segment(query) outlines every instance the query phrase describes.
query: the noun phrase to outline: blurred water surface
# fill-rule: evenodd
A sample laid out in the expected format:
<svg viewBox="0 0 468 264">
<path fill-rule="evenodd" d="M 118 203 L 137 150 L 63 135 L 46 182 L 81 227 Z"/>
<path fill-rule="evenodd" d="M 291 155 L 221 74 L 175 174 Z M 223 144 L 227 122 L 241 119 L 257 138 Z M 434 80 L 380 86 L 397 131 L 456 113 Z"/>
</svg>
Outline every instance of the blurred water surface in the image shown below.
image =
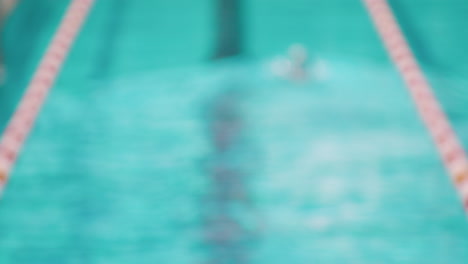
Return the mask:
<svg viewBox="0 0 468 264">
<path fill-rule="evenodd" d="M 189 2 L 142 1 L 136 4 L 120 1 L 99 1 L 43 110 L 13 174 L 0 207 L 0 263 L 210 263 L 220 253 L 224 260 L 217 263 L 463 263 L 468 259 L 466 219 L 430 139 L 397 73 L 388 61 L 359 3 L 348 4 L 353 11 L 339 25 L 351 19 L 364 39 L 349 41 L 369 50 L 369 59 L 361 59 L 358 52 L 345 55 L 345 47 L 335 55 L 323 54 L 329 77 L 301 84 L 279 80 L 269 73 L 266 59 L 234 59 L 216 63 L 200 62 L 208 53 L 210 40 L 208 0 L 189 9 L 179 7 Z M 18 74 L 2 90 L 5 107 L 1 112 L 3 120 L 7 119 L 65 5 L 43 4 L 50 16 L 36 37 L 37 43 L 28 56 L 12 53 L 12 74 Z M 429 65 L 424 65 L 463 142 L 467 142 L 464 78 L 441 73 Z M 241 176 L 232 182 L 246 193 L 234 199 L 213 195 L 224 186 L 216 181 L 212 169 L 221 167 Z M 250 45 L 253 54 L 265 56 L 276 51 L 278 35 L 271 34 L 270 49 L 253 35 Z M 220 132 L 239 133 L 225 151 L 216 148 L 216 124 Z M 26 0 L 11 20 L 9 31 L 20 30 L 21 10 L 30 10 L 35 3 Z M 287 5 L 280 0 L 264 6 L 279 13 L 287 6 L 295 10 L 302 0 Z M 232 230 L 247 234 L 237 241 L 213 239 L 213 232 L 226 238 Z M 230 105 L 226 115 L 218 115 L 217 103 Z M 263 15 L 250 18 L 272 21 L 281 18 Z M 193 30 L 186 34 L 180 33 L 189 23 Z M 311 36 L 310 42 L 304 41 L 311 50 L 318 46 L 313 45 Z M 257 0 L 252 5 L 260 9 L 263 1 Z M 333 32 L 341 27 L 325 24 Z M 181 11 L 175 18 L 168 10 Z M 332 4 L 323 4 L 327 10 L 332 10 Z M 254 29 L 266 24 L 253 23 Z M 224 220 L 209 220 L 222 215 Z M 230 210 L 219 209 L 220 204 Z"/>
</svg>

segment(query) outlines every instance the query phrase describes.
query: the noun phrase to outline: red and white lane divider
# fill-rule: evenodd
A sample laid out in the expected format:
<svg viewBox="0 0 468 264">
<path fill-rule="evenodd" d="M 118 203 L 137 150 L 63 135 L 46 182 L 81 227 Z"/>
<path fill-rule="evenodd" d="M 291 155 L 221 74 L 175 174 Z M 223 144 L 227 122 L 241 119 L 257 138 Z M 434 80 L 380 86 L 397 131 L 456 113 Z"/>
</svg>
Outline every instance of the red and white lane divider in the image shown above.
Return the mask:
<svg viewBox="0 0 468 264">
<path fill-rule="evenodd" d="M 445 165 L 458 192 L 462 200 L 465 211 L 468 211 L 468 160 L 465 152 L 441 107 L 414 56 L 399 26 L 391 9 L 386 0 L 363 0 L 384 43 L 390 56 L 403 78 L 411 94 L 421 116 L 434 140 Z"/>
<path fill-rule="evenodd" d="M 7 181 L 10 172 L 23 145 L 34 124 L 36 118 L 46 98 L 49 91 L 58 75 L 61 68 L 71 47 L 85 20 L 95 0 L 73 0 L 70 5 L 61 23 L 41 61 L 27 89 L 6 129 L 5 130 L 0 142 L 0 193 L 2 192 Z"/>
</svg>

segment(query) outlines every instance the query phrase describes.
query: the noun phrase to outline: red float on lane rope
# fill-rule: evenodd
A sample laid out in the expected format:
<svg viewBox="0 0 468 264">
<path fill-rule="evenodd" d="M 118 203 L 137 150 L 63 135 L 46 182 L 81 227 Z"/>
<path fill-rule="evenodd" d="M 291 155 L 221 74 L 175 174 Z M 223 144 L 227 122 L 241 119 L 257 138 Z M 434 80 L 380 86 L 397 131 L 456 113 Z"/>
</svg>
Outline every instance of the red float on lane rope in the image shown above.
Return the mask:
<svg viewBox="0 0 468 264">
<path fill-rule="evenodd" d="M 439 103 L 434 95 L 430 86 L 416 60 L 399 26 L 391 9 L 386 0 L 363 0 L 384 43 L 389 54 L 404 80 L 412 96 L 421 117 L 425 123 L 438 149 L 445 166 L 448 171 L 462 201 L 465 211 L 468 211 L 468 162 L 466 154 L 451 126 Z"/>
<path fill-rule="evenodd" d="M 0 142 L 0 193 L 2 193 L 10 172 L 23 145 L 46 98 L 48 93 L 57 77 L 66 57 L 90 10 L 95 0 L 73 0 L 70 5 L 59 27 L 42 59 L 33 77 L 10 122 L 5 130 Z"/>
</svg>

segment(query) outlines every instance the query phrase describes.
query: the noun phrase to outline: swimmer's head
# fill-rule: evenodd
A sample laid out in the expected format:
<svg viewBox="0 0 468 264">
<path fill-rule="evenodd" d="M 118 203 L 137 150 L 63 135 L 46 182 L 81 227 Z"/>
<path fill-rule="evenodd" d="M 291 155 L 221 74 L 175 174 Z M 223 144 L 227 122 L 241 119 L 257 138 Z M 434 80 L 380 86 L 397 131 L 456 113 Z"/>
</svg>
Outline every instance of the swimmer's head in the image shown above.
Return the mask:
<svg viewBox="0 0 468 264">
<path fill-rule="evenodd" d="M 307 49 L 301 44 L 294 44 L 289 47 L 288 52 L 289 56 L 293 62 L 298 63 L 305 63 L 307 60 L 308 56 Z"/>
</svg>

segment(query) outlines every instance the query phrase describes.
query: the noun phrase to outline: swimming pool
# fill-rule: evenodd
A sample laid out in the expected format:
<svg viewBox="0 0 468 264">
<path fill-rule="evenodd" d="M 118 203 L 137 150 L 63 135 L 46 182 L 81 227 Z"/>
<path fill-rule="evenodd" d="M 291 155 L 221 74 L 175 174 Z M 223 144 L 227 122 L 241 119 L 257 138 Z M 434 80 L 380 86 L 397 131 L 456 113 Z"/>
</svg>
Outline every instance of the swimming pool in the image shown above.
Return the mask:
<svg viewBox="0 0 468 264">
<path fill-rule="evenodd" d="M 115 29 L 106 29 L 113 44 L 112 52 L 106 53 L 98 37 L 105 23 L 96 15 L 89 22 L 45 106 L 14 172 L 0 207 L 0 261 L 7 263 L 210 263 L 387 263 L 463 263 L 467 256 L 466 219 L 429 136 L 418 116 L 400 77 L 392 65 L 352 56 L 322 55 L 327 71 L 327 78 L 306 83 L 293 83 L 278 79 L 267 70 L 268 59 L 242 58 L 215 63 L 190 63 L 190 57 L 179 56 L 187 66 L 167 69 L 157 66 L 156 55 L 151 45 L 143 49 L 138 37 L 147 34 L 148 30 L 136 30 L 152 13 L 137 18 L 143 9 L 156 4 L 147 2 L 147 6 L 130 6 L 123 12 L 129 21 Z M 462 99 L 452 100 L 465 81 L 429 70 L 429 75 L 461 137 L 466 127 Z M 217 167 L 239 176 L 234 184 L 240 193 L 226 199 L 213 195 L 226 184 L 213 172 Z M 217 130 L 234 137 L 224 149 L 217 147 Z M 229 237 L 226 230 L 243 234 L 226 241 L 212 236 Z M 224 115 L 218 115 L 217 101 L 229 105 Z M 211 228 L 221 214 L 227 226 Z M 8 101 L 14 101 L 19 91 L 8 91 Z M 113 33 L 116 29 L 127 30 L 135 35 Z M 97 6 L 96 12 L 106 14 L 107 7 Z M 14 80 L 10 87 L 20 87 L 22 80 Z M 453 88 L 446 92 L 437 89 L 442 86 Z M 202 53 L 193 52 L 193 62 Z M 38 38 L 48 39 L 46 30 Z"/>
</svg>

